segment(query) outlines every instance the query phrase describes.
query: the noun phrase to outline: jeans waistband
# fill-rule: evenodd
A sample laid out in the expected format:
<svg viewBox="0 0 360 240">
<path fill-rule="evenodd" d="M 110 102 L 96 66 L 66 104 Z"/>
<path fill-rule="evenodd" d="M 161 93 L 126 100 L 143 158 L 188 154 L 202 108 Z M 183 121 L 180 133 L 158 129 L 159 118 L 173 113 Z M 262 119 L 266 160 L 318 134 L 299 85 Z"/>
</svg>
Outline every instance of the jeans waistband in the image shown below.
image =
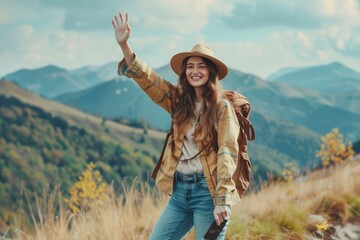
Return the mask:
<svg viewBox="0 0 360 240">
<path fill-rule="evenodd" d="M 204 173 L 202 172 L 190 174 L 183 174 L 177 171 L 176 170 L 174 176 L 175 182 L 181 182 L 196 183 L 199 179 L 204 178 Z"/>
</svg>

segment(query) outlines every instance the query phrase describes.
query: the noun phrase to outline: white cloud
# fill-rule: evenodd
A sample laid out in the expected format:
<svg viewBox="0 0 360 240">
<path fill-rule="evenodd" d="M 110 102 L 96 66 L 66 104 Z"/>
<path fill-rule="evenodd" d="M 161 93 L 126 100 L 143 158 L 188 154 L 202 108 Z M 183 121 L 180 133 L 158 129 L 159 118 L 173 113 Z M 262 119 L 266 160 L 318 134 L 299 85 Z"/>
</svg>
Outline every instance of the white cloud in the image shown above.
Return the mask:
<svg viewBox="0 0 360 240">
<path fill-rule="evenodd" d="M 211 11 L 211 7 L 215 0 L 203 0 L 195 1 L 191 0 L 173 1 L 170 2 L 166 0 L 155 0 L 153 1 L 135 1 L 131 14 L 135 16 L 137 20 L 135 27 L 139 29 L 158 31 L 172 33 L 190 34 L 198 31 L 206 25 Z"/>
<path fill-rule="evenodd" d="M 216 0 L 200 0 L 196 1 L 190 0 L 175 0 L 170 2 L 167 0 L 159 0 L 147 1 L 139 0 L 125 1 L 111 0 L 102 1 L 98 0 L 81 0 L 75 1 L 37 0 L 39 4 L 51 9 L 61 9 L 65 11 L 66 15 L 64 22 L 64 28 L 67 29 L 91 31 L 94 30 L 107 30 L 112 26 L 109 24 L 114 14 L 118 14 L 118 11 L 129 12 L 132 24 L 138 29 L 144 31 L 149 31 L 174 32 L 174 30 L 181 33 L 190 33 L 198 31 L 207 24 L 211 11 L 217 11 L 230 12 L 232 6 L 228 4 L 221 4 L 221 2 Z M 215 10 L 214 5 L 218 6 Z"/>
<path fill-rule="evenodd" d="M 267 36 L 267 38 L 260 42 L 249 41 L 227 42 L 222 42 L 214 43 L 216 52 L 220 53 L 219 57 L 225 61 L 230 67 L 241 70 L 245 72 L 252 73 L 264 78 L 278 70 L 285 67 L 296 67 L 326 64 L 336 61 L 341 62 L 359 71 L 360 62 L 360 58 L 356 58 L 352 55 L 348 55 L 338 49 L 334 48 L 336 37 L 329 37 L 330 30 L 325 29 L 321 31 L 300 31 L 296 30 L 280 31 L 274 32 Z M 348 41 L 352 40 L 356 37 L 350 37 Z M 341 35 L 341 31 L 337 34 Z"/>
<path fill-rule="evenodd" d="M 25 67 L 30 68 L 53 64 L 68 68 L 75 68 L 87 65 L 98 65 L 120 59 L 122 56 L 113 36 L 111 21 L 113 15 L 119 11 L 130 13 L 130 21 L 132 28 L 131 44 L 136 53 L 153 67 L 159 67 L 169 62 L 173 54 L 182 51 L 189 51 L 197 41 L 208 43 L 215 49 L 217 55 L 232 67 L 254 73 L 264 77 L 282 67 L 316 64 L 339 60 L 350 66 L 360 66 L 360 30 L 357 25 L 360 21 L 359 0 L 307 0 L 299 1 L 277 0 L 198 0 L 176 0 L 172 1 L 162 0 L 145 1 L 141 0 L 82 0 L 73 1 L 41 0 L 24 1 L 20 0 L 3 0 L 7 4 L 0 3 L 0 30 L 2 35 L 0 47 L 0 75 Z M 230 28 L 223 25 L 227 23 Z M 211 28 L 211 33 L 206 32 Z"/>
<path fill-rule="evenodd" d="M 355 20 L 355 21 L 360 19 L 360 6 L 358 1 L 356 0 L 319 0 L 318 4 L 319 8 L 324 15 L 336 17 L 348 23 L 356 25 L 357 23 L 352 21 Z"/>
<path fill-rule="evenodd" d="M 220 1 L 213 1 L 213 2 L 210 6 L 211 11 L 217 15 L 220 16 L 230 16 L 232 12 L 234 9 L 234 2 L 231 0 L 224 0 Z"/>
<path fill-rule="evenodd" d="M 351 25 L 357 25 L 360 20 L 360 8 L 357 0 L 305 0 L 299 1 L 277 0 L 269 0 L 265 1 L 261 0 L 254 0 L 250 1 L 244 0 L 238 0 L 235 4 L 232 16 L 225 20 L 230 25 L 235 28 L 249 28 L 274 27 L 311 28 L 318 28 L 326 26 L 342 24 Z"/>
<path fill-rule="evenodd" d="M 3 0 L 5 1 L 1 3 L 0 12 L 0 24 L 2 25 L 18 23 L 20 21 L 31 19 L 35 17 L 35 12 L 31 11 L 25 11 L 26 9 L 26 5 L 19 2 L 20 1 L 14 0 L 15 1 L 7 0 Z"/>
<path fill-rule="evenodd" d="M 351 56 L 355 58 L 360 59 L 360 26 L 352 28 L 348 26 L 344 27 L 333 27 L 328 31 L 329 41 L 330 43 L 336 51 L 345 55 Z"/>
<path fill-rule="evenodd" d="M 9 32 L 13 41 L 11 46 L 14 47 L 8 50 L 4 49 L 4 55 L 0 56 L 1 73 L 4 74 L 23 67 L 30 68 L 38 67 L 49 64 L 54 64 L 62 67 L 71 68 L 75 68 L 87 65 L 99 65 L 119 59 L 121 54 L 120 50 L 116 47 L 116 43 L 112 35 L 105 36 L 99 34 L 69 31 L 64 32 L 60 30 L 52 31 L 51 30 L 41 31 L 34 30 L 31 26 L 21 26 Z"/>
</svg>

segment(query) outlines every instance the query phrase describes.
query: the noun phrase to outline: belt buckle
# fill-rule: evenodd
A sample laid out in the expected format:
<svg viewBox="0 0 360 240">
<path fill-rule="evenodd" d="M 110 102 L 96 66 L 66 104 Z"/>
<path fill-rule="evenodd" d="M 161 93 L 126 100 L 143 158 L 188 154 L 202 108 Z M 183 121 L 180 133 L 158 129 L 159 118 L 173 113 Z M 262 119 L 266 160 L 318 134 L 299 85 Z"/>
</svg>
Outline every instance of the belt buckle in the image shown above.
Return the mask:
<svg viewBox="0 0 360 240">
<path fill-rule="evenodd" d="M 189 183 L 192 179 L 192 175 L 184 175 L 184 181 L 189 181 Z"/>
</svg>

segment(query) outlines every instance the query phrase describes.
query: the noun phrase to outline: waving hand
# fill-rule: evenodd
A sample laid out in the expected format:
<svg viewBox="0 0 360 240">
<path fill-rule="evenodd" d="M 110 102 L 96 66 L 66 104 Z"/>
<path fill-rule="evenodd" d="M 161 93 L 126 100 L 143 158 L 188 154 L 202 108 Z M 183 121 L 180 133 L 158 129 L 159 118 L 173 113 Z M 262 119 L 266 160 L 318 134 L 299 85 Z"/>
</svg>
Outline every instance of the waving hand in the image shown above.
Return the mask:
<svg viewBox="0 0 360 240">
<path fill-rule="evenodd" d="M 117 41 L 120 45 L 126 43 L 127 43 L 127 41 L 130 36 L 131 29 L 129 23 L 129 17 L 127 12 L 126 14 L 125 21 L 124 23 L 124 18 L 122 14 L 123 13 L 119 13 L 119 17 L 115 15 L 112 21 L 113 29 L 114 27 L 115 36 Z"/>
<path fill-rule="evenodd" d="M 130 46 L 128 42 L 128 40 L 130 36 L 131 29 L 129 25 L 129 17 L 127 12 L 126 15 L 125 22 L 123 16 L 121 12 L 119 12 L 119 16 L 115 15 L 112 21 L 113 29 L 114 27 L 115 36 L 116 40 L 121 48 L 122 51 L 125 59 L 128 65 L 134 60 L 135 56 L 133 51 Z"/>
</svg>

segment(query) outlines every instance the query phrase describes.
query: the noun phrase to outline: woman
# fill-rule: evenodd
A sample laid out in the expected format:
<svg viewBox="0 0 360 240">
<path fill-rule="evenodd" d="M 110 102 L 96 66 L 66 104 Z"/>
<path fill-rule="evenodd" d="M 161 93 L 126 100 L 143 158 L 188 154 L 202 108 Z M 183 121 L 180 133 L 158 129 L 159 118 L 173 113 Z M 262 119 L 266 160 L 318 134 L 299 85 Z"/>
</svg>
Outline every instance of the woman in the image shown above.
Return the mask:
<svg viewBox="0 0 360 240">
<path fill-rule="evenodd" d="M 239 133 L 239 124 L 234 111 L 230 103 L 223 95 L 219 81 L 225 77 L 228 71 L 226 65 L 216 58 L 211 49 L 202 44 L 198 44 L 189 52 L 178 53 L 171 59 L 170 64 L 175 73 L 179 75 L 177 87 L 162 78 L 135 55 L 128 42 L 130 35 L 129 17 L 127 13 L 125 20 L 121 13 L 112 20 L 116 39 L 123 53 L 124 57 L 119 64 L 118 73 L 134 79 L 137 83 L 153 101 L 170 113 L 173 120 L 173 127 L 162 157 L 162 161 L 156 176 L 156 184 L 159 190 L 172 196 L 157 222 L 152 232 L 150 239 L 182 239 L 194 225 L 196 238 L 201 240 L 215 219 L 217 226 L 230 217 L 230 207 L 240 201 L 232 176 L 235 170 L 238 152 L 237 138 Z M 224 239 L 229 220 L 217 238 Z"/>
</svg>

